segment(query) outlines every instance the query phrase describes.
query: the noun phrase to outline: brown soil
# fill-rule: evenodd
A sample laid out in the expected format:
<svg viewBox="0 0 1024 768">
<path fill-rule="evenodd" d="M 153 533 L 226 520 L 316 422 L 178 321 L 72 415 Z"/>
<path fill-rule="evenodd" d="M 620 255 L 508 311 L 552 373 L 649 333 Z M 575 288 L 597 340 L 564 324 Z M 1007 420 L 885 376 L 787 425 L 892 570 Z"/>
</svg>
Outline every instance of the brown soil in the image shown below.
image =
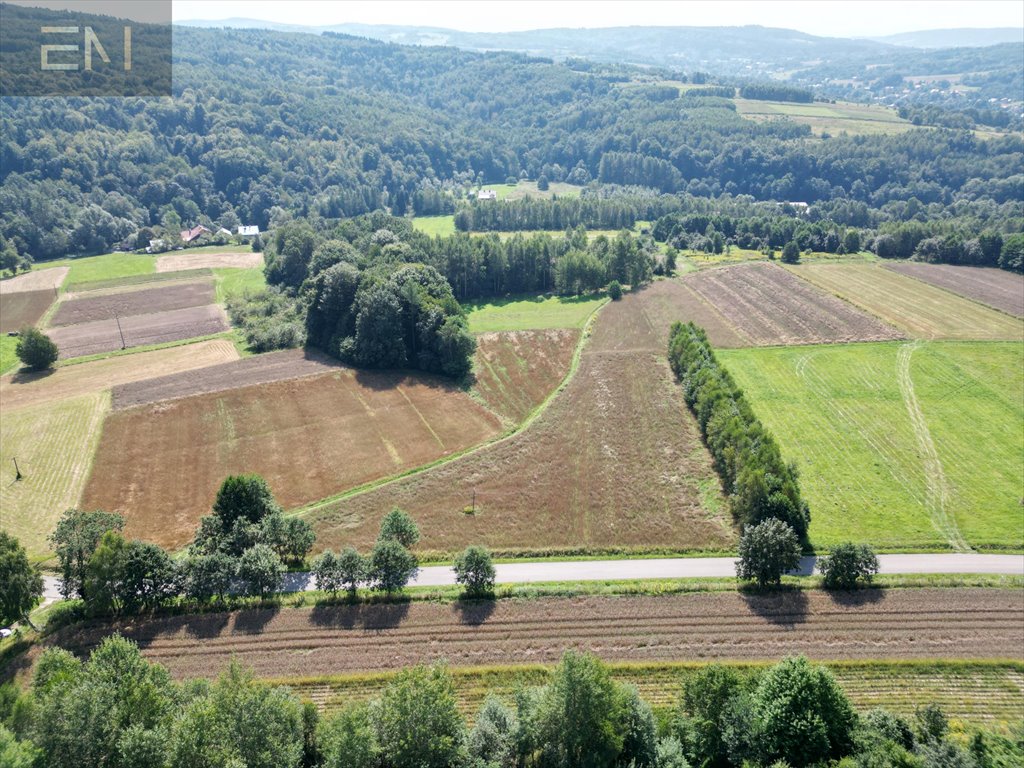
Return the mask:
<svg viewBox="0 0 1024 768">
<path fill-rule="evenodd" d="M 46 289 L 53 293 L 54 287 L 60 288 L 70 269 L 69 267 L 55 267 L 24 273 L 12 278 L 0 280 L 0 294 L 4 294 L 28 291 L 34 291 Z"/>
<path fill-rule="evenodd" d="M 307 677 L 394 669 L 417 663 L 444 660 L 454 666 L 555 663 L 566 648 L 585 649 L 609 661 L 777 660 L 786 655 L 803 653 L 816 660 L 946 658 L 1020 658 L 1024 640 L 1024 606 L 1018 593 L 1009 589 L 898 589 L 832 594 L 816 591 L 757 596 L 729 593 L 698 593 L 651 597 L 594 597 L 521 599 L 469 604 L 414 603 L 259 610 L 132 621 L 58 631 L 49 641 L 82 655 L 115 630 L 137 641 L 149 659 L 164 664 L 175 678 L 214 677 L 234 658 L 263 677 Z"/>
<path fill-rule="evenodd" d="M 49 334 L 60 350 L 60 359 L 66 359 L 122 349 L 121 332 L 124 337 L 124 347 L 131 347 L 182 340 L 223 332 L 229 328 L 226 316 L 221 308 L 215 305 L 202 306 L 129 316 L 119 318 L 120 332 L 117 319 L 101 320 L 53 329 Z"/>
<path fill-rule="evenodd" d="M 682 287 L 666 281 L 602 308 L 576 373 L 565 388 L 528 428 L 506 439 L 451 462 L 309 512 L 307 518 L 318 532 L 317 547 L 346 545 L 369 546 L 375 538 L 380 518 L 395 505 L 405 509 L 419 521 L 424 549 L 452 553 L 473 542 L 499 550 L 640 547 L 676 549 L 731 547 L 734 535 L 728 523 L 709 456 L 701 443 L 698 427 L 684 405 L 665 358 L 668 321 L 652 322 L 647 315 Z M 475 497 L 476 514 L 464 513 Z"/>
<path fill-rule="evenodd" d="M 568 372 L 580 331 L 567 329 L 488 333 L 478 336 L 474 370 L 475 380 L 473 389 L 484 403 L 510 425 L 520 423 L 547 398 Z"/>
<path fill-rule="evenodd" d="M 264 475 L 279 502 L 289 508 L 313 502 L 377 478 L 419 466 L 492 438 L 502 428 L 497 418 L 458 389 L 440 379 L 394 372 L 356 372 L 346 368 L 328 374 L 233 389 L 114 412 L 107 418 L 82 506 L 123 512 L 128 520 L 127 533 L 173 548 L 182 546 L 192 538 L 200 517 L 209 511 L 217 489 L 226 475 L 252 471 Z"/>
<path fill-rule="evenodd" d="M 50 323 L 54 327 L 80 324 L 94 321 L 109 320 L 116 315 L 121 317 L 141 315 L 213 304 L 215 300 L 214 284 L 212 280 L 177 283 L 170 285 L 70 298 L 64 297 Z"/>
<path fill-rule="evenodd" d="M 41 290 L 6 293 L 0 294 L 0 333 L 5 334 L 11 331 L 16 331 L 27 325 L 35 326 L 56 298 L 55 293 L 51 288 Z"/>
<path fill-rule="evenodd" d="M 915 278 L 1019 317 L 1024 317 L 1024 276 L 1001 269 L 963 266 L 903 262 L 884 265 L 889 269 Z"/>
<path fill-rule="evenodd" d="M 113 387 L 113 410 L 119 410 L 174 399 L 327 373 L 341 368 L 340 363 L 313 350 L 296 349 L 263 354 L 210 366 L 201 371 L 173 373 L 159 378 L 149 378 Z"/>
<path fill-rule="evenodd" d="M 687 278 L 686 283 L 724 315 L 752 346 L 880 341 L 905 338 L 901 332 L 845 302 L 822 291 L 773 264 L 753 263 L 709 270 Z"/>
<path fill-rule="evenodd" d="M 155 264 L 157 272 L 172 272 L 200 268 L 255 268 L 262 267 L 264 263 L 262 253 L 247 252 L 213 253 L 176 253 L 158 257 Z"/>
<path fill-rule="evenodd" d="M 237 352 L 230 340 L 216 339 L 198 343 L 87 362 L 58 368 L 52 371 L 36 373 L 17 373 L 0 378 L 0 410 L 10 411 L 38 404 L 55 402 L 87 394 L 96 393 L 127 382 L 148 379 L 166 374 L 172 371 L 189 371 L 191 376 L 197 376 L 197 369 L 237 358 Z"/>
</svg>

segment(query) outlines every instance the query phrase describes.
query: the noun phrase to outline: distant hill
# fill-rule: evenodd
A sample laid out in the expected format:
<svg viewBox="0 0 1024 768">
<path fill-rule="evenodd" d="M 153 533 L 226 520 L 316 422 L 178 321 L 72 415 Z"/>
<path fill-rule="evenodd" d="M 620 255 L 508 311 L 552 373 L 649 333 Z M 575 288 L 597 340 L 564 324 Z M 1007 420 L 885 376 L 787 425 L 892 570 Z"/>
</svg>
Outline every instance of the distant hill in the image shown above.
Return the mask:
<svg viewBox="0 0 1024 768">
<path fill-rule="evenodd" d="M 1009 27 L 1003 28 L 968 28 L 929 30 L 904 33 L 880 37 L 868 38 L 877 42 L 905 47 L 930 48 L 984 47 L 1006 43 L 1024 43 L 1024 29 Z"/>
</svg>

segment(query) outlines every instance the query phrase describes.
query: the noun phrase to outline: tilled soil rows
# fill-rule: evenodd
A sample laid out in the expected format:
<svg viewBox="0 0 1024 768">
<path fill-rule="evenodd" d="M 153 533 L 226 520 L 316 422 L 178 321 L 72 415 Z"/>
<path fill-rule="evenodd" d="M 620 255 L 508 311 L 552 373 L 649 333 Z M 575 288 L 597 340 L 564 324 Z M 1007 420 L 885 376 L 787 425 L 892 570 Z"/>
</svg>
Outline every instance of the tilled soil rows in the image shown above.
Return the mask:
<svg viewBox="0 0 1024 768">
<path fill-rule="evenodd" d="M 1003 269 L 933 264 L 901 262 L 885 265 L 888 269 L 923 281 L 1019 317 L 1024 317 L 1024 276 Z"/>
<path fill-rule="evenodd" d="M 50 323 L 54 327 L 80 324 L 94 321 L 109 320 L 115 316 L 126 317 L 215 304 L 214 284 L 212 280 L 182 282 L 170 285 L 70 298 L 61 302 Z"/>
<path fill-rule="evenodd" d="M 53 289 L 48 288 L 40 290 L 5 293 L 0 294 L 0 333 L 5 334 L 9 332 L 19 330 L 25 326 L 34 326 L 45 313 L 55 299 L 55 293 Z"/>
<path fill-rule="evenodd" d="M 709 270 L 687 278 L 686 283 L 724 315 L 747 341 L 746 346 L 831 343 L 890 340 L 904 338 L 901 332 L 849 304 L 814 287 L 773 264 L 754 263 Z"/>
<path fill-rule="evenodd" d="M 696 593 L 654 597 L 598 597 L 522 599 L 466 604 L 418 603 L 273 609 L 131 621 L 59 631 L 50 641 L 83 655 L 106 635 L 118 631 L 138 642 L 149 660 L 164 664 L 175 678 L 215 677 L 233 657 L 262 677 L 307 677 L 394 669 L 413 664 L 443 660 L 454 666 L 555 663 L 567 647 L 589 651 L 608 661 L 777 660 L 786 655 L 802 653 L 816 660 L 946 658 L 1020 658 L 1024 643 L 1024 601 L 1011 589 L 896 589 L 830 595 L 819 590 L 760 596 L 729 593 Z"/>
<path fill-rule="evenodd" d="M 113 351 L 126 347 L 133 347 L 188 339 L 228 331 L 229 324 L 222 308 L 215 305 L 202 306 L 107 319 L 54 329 L 49 335 L 59 348 L 61 359 L 65 359 Z"/>
</svg>

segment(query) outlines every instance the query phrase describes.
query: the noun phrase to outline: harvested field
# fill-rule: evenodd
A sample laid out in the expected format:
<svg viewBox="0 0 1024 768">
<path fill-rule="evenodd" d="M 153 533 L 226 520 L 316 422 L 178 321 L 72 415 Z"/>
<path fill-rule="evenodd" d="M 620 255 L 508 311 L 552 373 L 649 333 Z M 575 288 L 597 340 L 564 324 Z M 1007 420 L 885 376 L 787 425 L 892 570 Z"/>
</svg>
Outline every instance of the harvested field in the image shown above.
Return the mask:
<svg viewBox="0 0 1024 768">
<path fill-rule="evenodd" d="M 47 537 L 61 514 L 78 503 L 98 440 L 103 419 L 109 407 L 109 397 L 105 392 L 83 396 L 14 411 L 4 410 L 0 427 L 0 526 L 20 540 L 31 556 L 40 556 L 48 551 Z M 21 480 L 14 480 L 14 457 L 23 476 Z"/>
<path fill-rule="evenodd" d="M 34 290 L 0 294 L 0 333 L 6 334 L 11 331 L 16 331 L 27 325 L 35 326 L 55 300 L 55 292 L 51 289 Z"/>
<path fill-rule="evenodd" d="M 949 658 L 1019 658 L 1024 644 L 1024 600 L 1012 589 L 897 589 L 831 594 L 816 590 L 757 595 L 728 592 L 652 596 L 509 599 L 471 604 L 426 602 L 321 606 L 127 620 L 110 625 L 83 626 L 59 631 L 49 640 L 82 655 L 115 630 L 137 641 L 148 659 L 164 664 L 175 678 L 215 677 L 233 657 L 262 677 L 305 677 L 388 670 L 442 659 L 455 666 L 556 663 L 567 647 L 589 651 L 608 661 L 652 662 L 725 660 L 774 662 L 790 654 L 805 654 L 816 660 Z"/>
<path fill-rule="evenodd" d="M 902 275 L 878 265 L 860 263 L 856 264 L 807 264 L 788 268 L 794 273 L 879 317 L 915 337 L 925 339 L 985 340 L 1024 340 L 1024 322 L 916 279 Z"/>
<path fill-rule="evenodd" d="M 193 344 L 143 352 L 127 356 L 118 356 L 60 367 L 53 371 L 34 373 L 18 373 L 0 378 L 0 410 L 6 412 L 43 403 L 52 403 L 87 394 L 98 393 L 125 383 L 145 380 L 175 372 L 191 371 L 190 376 L 197 377 L 197 369 L 239 358 L 237 351 L 229 340 L 215 339 Z"/>
<path fill-rule="evenodd" d="M 720 351 L 719 358 L 745 393 L 757 414 L 778 440 L 784 456 L 797 462 L 803 494 L 811 506 L 810 540 L 820 548 L 851 540 L 889 549 L 928 548 L 1021 548 L 1024 544 L 1021 503 L 1024 493 L 1021 469 L 1021 448 L 1024 444 L 1024 350 L 1014 342 L 916 342 Z"/>
<path fill-rule="evenodd" d="M 169 400 L 298 378 L 332 372 L 342 367 L 339 362 L 314 350 L 295 349 L 268 353 L 205 367 L 202 371 L 172 373 L 158 378 L 149 378 L 113 387 L 113 409 L 118 410 Z"/>
<path fill-rule="evenodd" d="M 904 337 L 900 332 L 850 305 L 796 278 L 781 268 L 769 263 L 753 263 L 705 271 L 687 278 L 686 283 L 727 318 L 751 346 L 891 340 Z"/>
<path fill-rule="evenodd" d="M 161 256 L 156 259 L 156 272 L 173 272 L 201 268 L 215 268 L 219 267 L 242 268 L 255 268 L 262 267 L 264 263 L 262 254 L 249 251 L 241 252 L 206 253 L 189 253 L 179 252 Z"/>
<path fill-rule="evenodd" d="M 357 495 L 320 505 L 305 513 L 319 535 L 317 546 L 371 545 L 381 517 L 395 505 L 405 509 L 420 522 L 422 549 L 450 553 L 474 542 L 498 550 L 653 548 L 674 550 L 730 547 L 734 540 L 709 456 L 701 443 L 697 425 L 685 407 L 666 360 L 667 319 L 651 321 L 646 311 L 682 292 L 679 284 L 667 281 L 604 306 L 573 378 L 542 414 L 523 431 L 453 461 Z M 476 514 L 464 514 L 475 496 Z"/>
<path fill-rule="evenodd" d="M 31 291 L 49 290 L 52 294 L 54 288 L 60 288 L 69 272 L 70 267 L 56 267 L 27 272 L 12 278 L 0 280 L 0 294 L 4 294 Z"/>
<path fill-rule="evenodd" d="M 209 513 L 216 491 L 227 474 L 255 471 L 265 477 L 279 502 L 288 508 L 306 504 L 381 477 L 419 466 L 485 441 L 501 431 L 500 421 L 459 389 L 441 379 L 394 372 L 361 372 L 340 368 L 328 374 L 233 389 L 114 412 L 106 421 L 93 473 L 84 494 L 83 505 L 125 513 L 128 533 L 174 549 L 190 541 L 201 516 Z"/>
<path fill-rule="evenodd" d="M 88 295 L 63 299 L 49 324 L 54 327 L 75 325 L 110 319 L 116 316 L 129 317 L 214 304 L 215 299 L 213 279 L 181 282 L 154 287 L 106 292 L 100 295 Z"/>
<path fill-rule="evenodd" d="M 202 306 L 129 316 L 119 318 L 120 330 L 116 319 L 101 320 L 58 328 L 48 334 L 60 349 L 60 360 L 122 349 L 121 332 L 124 336 L 124 347 L 131 347 L 183 340 L 228 331 L 229 325 L 223 309 L 215 305 Z"/>
<path fill-rule="evenodd" d="M 1019 317 L 1024 317 L 1024 276 L 996 268 L 991 268 L 905 262 L 885 265 L 889 269 L 907 275 Z"/>
<path fill-rule="evenodd" d="M 477 349 L 474 367 L 475 383 L 473 388 L 478 397 L 495 413 L 511 425 L 520 423 L 553 392 L 568 372 L 579 335 L 577 330 L 562 329 L 541 331 L 519 331 L 483 334 L 477 337 Z"/>
</svg>

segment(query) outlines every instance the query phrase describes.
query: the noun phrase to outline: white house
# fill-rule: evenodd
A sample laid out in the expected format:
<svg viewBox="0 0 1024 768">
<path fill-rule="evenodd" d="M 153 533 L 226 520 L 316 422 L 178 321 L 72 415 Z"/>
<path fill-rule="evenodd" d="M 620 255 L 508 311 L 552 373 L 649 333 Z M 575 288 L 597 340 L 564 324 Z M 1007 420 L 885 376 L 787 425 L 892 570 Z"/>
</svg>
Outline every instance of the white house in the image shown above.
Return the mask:
<svg viewBox="0 0 1024 768">
<path fill-rule="evenodd" d="M 478 192 L 477 199 L 480 200 L 497 200 L 497 194 L 495 190 L 483 189 Z"/>
<path fill-rule="evenodd" d="M 253 225 L 249 226 L 243 225 L 238 226 L 237 234 L 241 236 L 255 236 L 260 234 L 260 231 L 258 225 Z"/>
</svg>

